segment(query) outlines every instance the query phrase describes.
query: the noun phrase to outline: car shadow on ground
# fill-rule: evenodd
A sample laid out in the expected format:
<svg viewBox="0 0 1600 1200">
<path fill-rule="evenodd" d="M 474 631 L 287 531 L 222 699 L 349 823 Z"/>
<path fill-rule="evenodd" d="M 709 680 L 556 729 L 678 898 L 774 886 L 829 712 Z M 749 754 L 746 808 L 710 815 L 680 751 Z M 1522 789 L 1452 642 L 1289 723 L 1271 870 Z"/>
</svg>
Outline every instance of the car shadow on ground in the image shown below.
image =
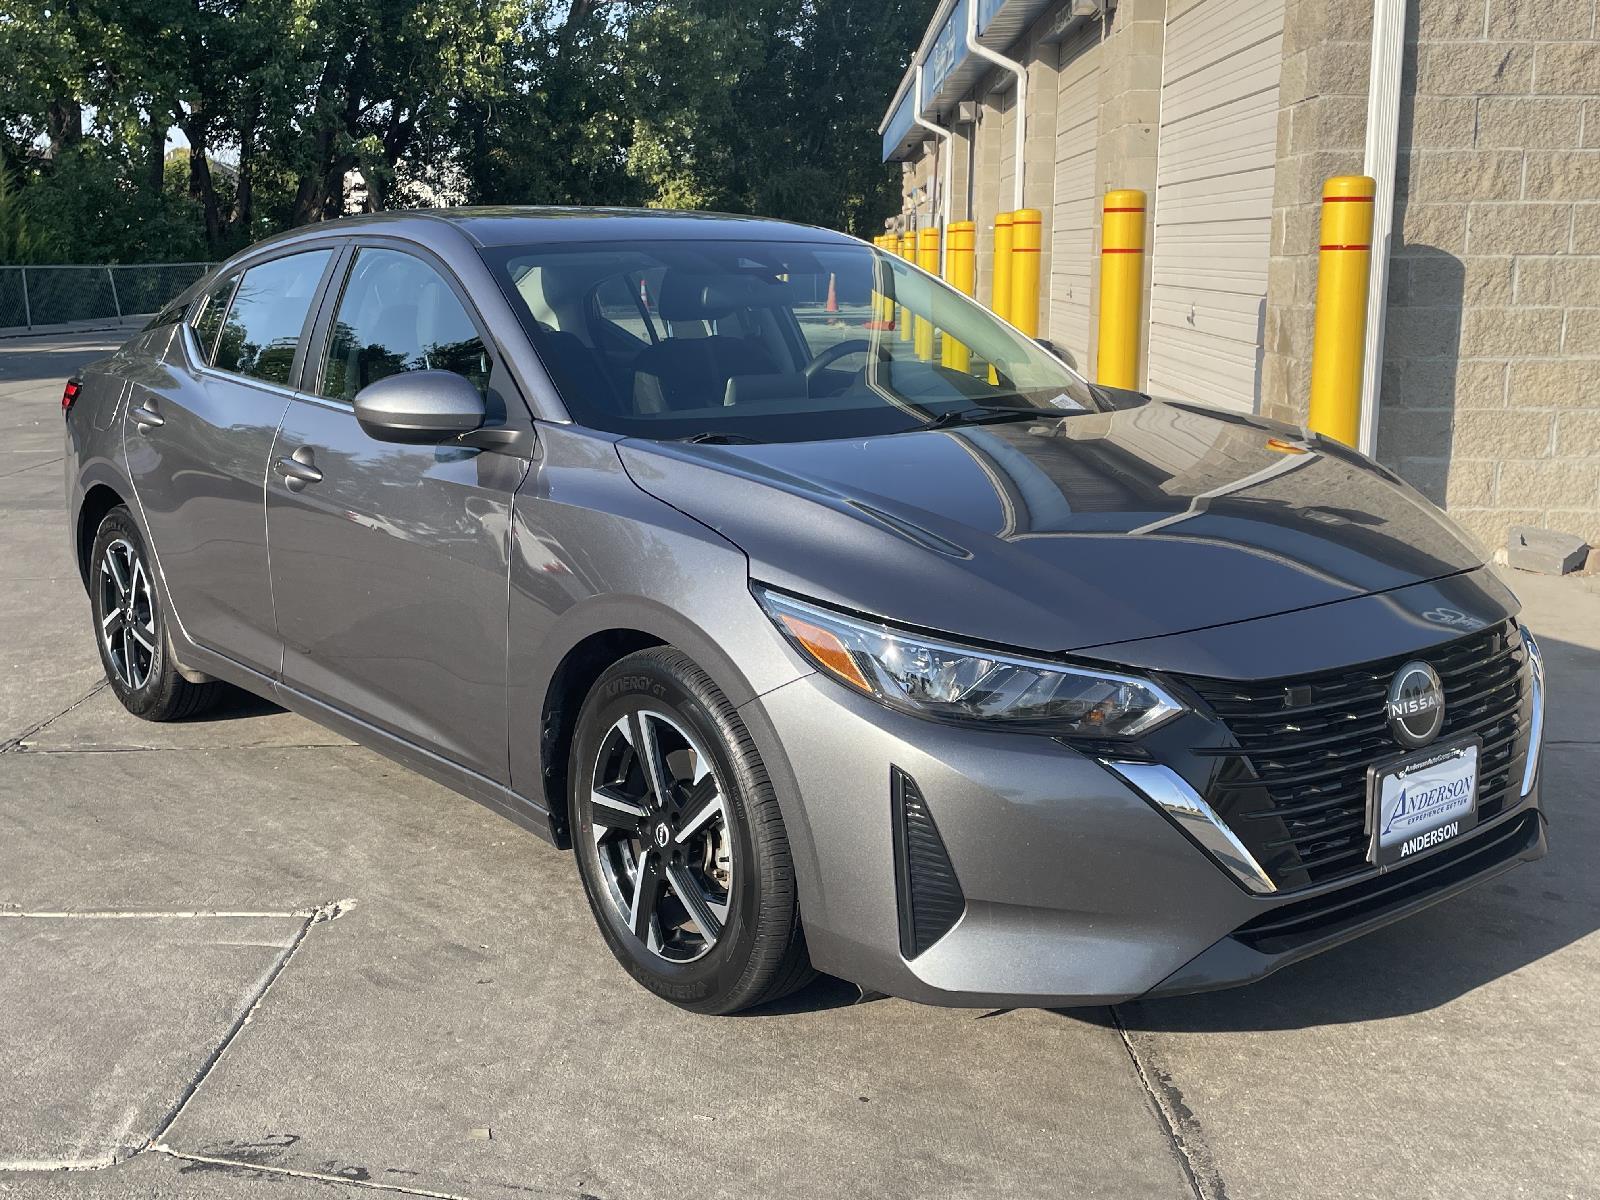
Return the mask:
<svg viewBox="0 0 1600 1200">
<path fill-rule="evenodd" d="M 279 714 L 286 711 L 283 707 L 272 701 L 235 687 L 229 686 L 213 708 L 208 709 L 202 714 L 175 723 L 184 724 L 200 724 L 228 721 Z"/>
</svg>

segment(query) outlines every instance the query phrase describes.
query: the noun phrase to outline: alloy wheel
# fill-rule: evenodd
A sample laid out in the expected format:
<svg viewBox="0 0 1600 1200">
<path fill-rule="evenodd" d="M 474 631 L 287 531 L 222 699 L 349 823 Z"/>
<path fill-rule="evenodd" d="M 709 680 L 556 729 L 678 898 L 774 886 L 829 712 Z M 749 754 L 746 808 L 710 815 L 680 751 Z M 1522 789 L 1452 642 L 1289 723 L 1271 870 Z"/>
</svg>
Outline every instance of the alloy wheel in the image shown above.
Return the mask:
<svg viewBox="0 0 1600 1200">
<path fill-rule="evenodd" d="M 602 739 L 593 768 L 588 804 L 594 842 L 607 896 L 618 919 L 650 953 L 675 964 L 695 961 L 713 950 L 728 923 L 735 866 L 725 795 L 710 757 L 696 737 L 662 712 L 639 709 L 616 721 Z"/>
<path fill-rule="evenodd" d="M 100 564 L 101 635 L 108 659 L 121 684 L 130 691 L 136 691 L 148 683 L 156 658 L 156 636 L 154 606 L 149 576 L 138 550 L 125 538 L 117 538 L 106 545 Z"/>
</svg>

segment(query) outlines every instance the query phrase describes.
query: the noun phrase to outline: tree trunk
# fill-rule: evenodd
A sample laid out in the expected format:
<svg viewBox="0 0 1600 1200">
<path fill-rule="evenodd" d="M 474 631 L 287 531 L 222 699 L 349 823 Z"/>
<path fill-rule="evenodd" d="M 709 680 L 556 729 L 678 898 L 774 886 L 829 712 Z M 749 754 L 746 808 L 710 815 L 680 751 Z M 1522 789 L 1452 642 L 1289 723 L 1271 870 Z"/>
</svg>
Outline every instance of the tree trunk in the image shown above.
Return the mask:
<svg viewBox="0 0 1600 1200">
<path fill-rule="evenodd" d="M 152 111 L 146 132 L 147 146 L 146 187 L 151 196 L 159 196 L 164 189 L 165 145 L 168 125 L 167 118 Z"/>
<path fill-rule="evenodd" d="M 201 203 L 207 244 L 215 252 L 222 244 L 222 226 L 220 208 L 208 159 L 208 121 L 197 104 L 191 110 L 189 120 L 181 125 L 190 144 L 189 162 L 190 170 L 189 195 Z"/>
<path fill-rule="evenodd" d="M 249 103 L 240 129 L 240 149 L 234 208 L 230 222 L 231 229 L 242 236 L 241 241 L 249 243 L 253 214 L 253 167 L 255 128 L 259 108 L 253 103 Z"/>
<path fill-rule="evenodd" d="M 63 95 L 47 103 L 46 123 L 52 155 L 77 144 L 83 140 L 83 108 L 76 99 L 68 95 Z"/>
</svg>

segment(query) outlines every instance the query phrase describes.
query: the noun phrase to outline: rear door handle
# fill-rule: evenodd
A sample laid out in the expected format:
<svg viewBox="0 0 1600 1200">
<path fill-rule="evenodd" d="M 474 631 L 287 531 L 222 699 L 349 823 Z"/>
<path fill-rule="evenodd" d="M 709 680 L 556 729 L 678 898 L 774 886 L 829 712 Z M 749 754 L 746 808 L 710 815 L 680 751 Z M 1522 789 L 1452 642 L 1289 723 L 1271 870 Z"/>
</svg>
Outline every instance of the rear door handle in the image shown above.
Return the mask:
<svg viewBox="0 0 1600 1200">
<path fill-rule="evenodd" d="M 140 432 L 146 432 L 150 429 L 164 425 L 164 421 L 153 400 L 132 408 L 129 412 Z"/>
<path fill-rule="evenodd" d="M 279 457 L 274 464 L 274 471 L 285 479 L 285 486 L 292 492 L 299 493 L 309 484 L 321 481 L 323 477 L 322 472 L 314 466 L 314 454 L 310 446 L 300 446 L 289 456 Z"/>
</svg>

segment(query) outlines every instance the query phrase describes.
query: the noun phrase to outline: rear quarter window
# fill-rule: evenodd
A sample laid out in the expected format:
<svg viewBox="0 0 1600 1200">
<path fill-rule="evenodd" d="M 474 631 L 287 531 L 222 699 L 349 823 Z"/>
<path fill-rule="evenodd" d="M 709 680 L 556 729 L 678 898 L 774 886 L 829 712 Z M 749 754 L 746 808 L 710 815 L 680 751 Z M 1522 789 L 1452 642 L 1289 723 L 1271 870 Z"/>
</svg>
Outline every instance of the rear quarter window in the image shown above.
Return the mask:
<svg viewBox="0 0 1600 1200">
<path fill-rule="evenodd" d="M 198 299 L 193 311 L 191 322 L 202 359 L 208 364 L 212 362 L 218 336 L 238 279 L 238 274 L 231 274 L 220 281 Z"/>
</svg>

